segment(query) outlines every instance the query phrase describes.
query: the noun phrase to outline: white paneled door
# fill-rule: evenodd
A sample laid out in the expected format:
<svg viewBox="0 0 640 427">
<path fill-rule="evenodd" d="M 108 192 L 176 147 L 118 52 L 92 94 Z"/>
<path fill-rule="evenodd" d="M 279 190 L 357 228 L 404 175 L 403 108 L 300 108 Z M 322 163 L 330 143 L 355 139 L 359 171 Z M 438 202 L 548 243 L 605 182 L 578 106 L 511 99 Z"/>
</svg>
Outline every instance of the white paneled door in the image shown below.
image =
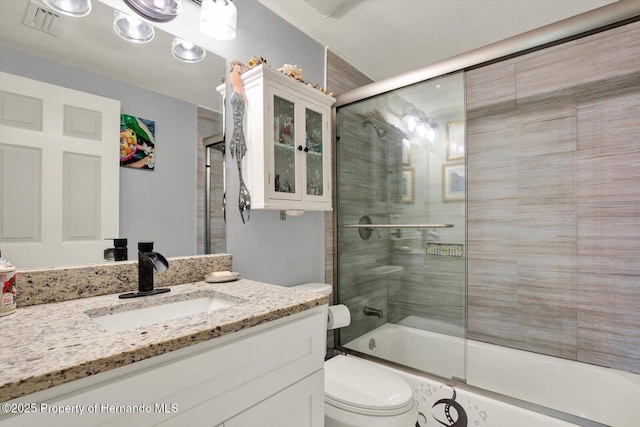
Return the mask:
<svg viewBox="0 0 640 427">
<path fill-rule="evenodd" d="M 105 238 L 117 237 L 119 229 L 119 142 L 120 101 L 110 99 L 5 73 L 0 73 L 0 245 L 3 256 L 10 260 L 19 268 L 43 267 L 97 262 L 103 259 L 103 250 L 110 244 Z"/>
</svg>

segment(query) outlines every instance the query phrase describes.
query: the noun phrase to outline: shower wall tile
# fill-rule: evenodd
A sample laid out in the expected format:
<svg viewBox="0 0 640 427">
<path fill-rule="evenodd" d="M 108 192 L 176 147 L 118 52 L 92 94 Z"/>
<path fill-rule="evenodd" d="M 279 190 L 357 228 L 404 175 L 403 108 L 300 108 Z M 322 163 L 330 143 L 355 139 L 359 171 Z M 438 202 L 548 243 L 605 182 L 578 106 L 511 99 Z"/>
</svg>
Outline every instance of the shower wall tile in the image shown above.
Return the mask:
<svg viewBox="0 0 640 427">
<path fill-rule="evenodd" d="M 334 228 L 333 212 L 329 212 L 324 215 L 324 229 L 325 251 L 325 264 L 324 283 L 334 285 L 334 261 L 335 251 Z"/>
<path fill-rule="evenodd" d="M 518 237 L 516 253 L 542 255 L 549 257 L 575 255 L 577 250 L 576 233 L 577 221 L 575 204 L 564 203 L 556 204 L 542 204 L 538 205 L 526 204 L 519 205 L 515 211 L 516 219 L 516 233 Z"/>
<path fill-rule="evenodd" d="M 619 273 L 640 275 L 640 207 L 638 202 L 624 202 L 613 204 L 581 204 L 578 210 L 577 247 L 577 252 L 579 256 L 610 258 Z M 619 264 L 626 263 L 626 267 Z"/>
<path fill-rule="evenodd" d="M 640 112 L 640 90 L 637 85 L 633 88 L 625 87 L 612 92 L 611 96 L 585 100 L 578 104 L 578 147 L 576 180 L 578 184 L 577 198 L 578 204 L 577 215 L 578 251 L 581 271 L 590 274 L 596 274 L 606 271 L 617 274 L 640 276 L 640 220 L 640 126 L 638 119 Z M 640 83 L 640 70 L 635 70 Z"/>
<path fill-rule="evenodd" d="M 583 362 L 606 366 L 611 366 L 628 371 L 637 373 L 640 365 L 640 318 L 637 314 L 640 300 L 640 282 L 638 275 L 606 274 L 599 274 L 595 273 L 583 276 L 579 289 L 578 340 L 579 345 L 578 360 Z"/>
<path fill-rule="evenodd" d="M 576 306 L 562 307 L 541 303 L 518 304 L 519 309 L 514 319 L 510 339 L 511 346 L 518 349 L 551 355 L 576 361 L 577 351 L 577 310 Z"/>
<path fill-rule="evenodd" d="M 575 152 L 567 152 L 569 153 L 552 154 L 536 156 L 523 156 L 517 159 L 518 179 L 518 205 L 543 204 L 574 204 L 575 190 Z"/>
<path fill-rule="evenodd" d="M 627 25 L 489 66 L 468 72 L 467 84 L 500 84 L 493 79 L 501 64 L 505 73 L 515 65 L 516 102 L 510 112 L 505 105 L 498 111 L 480 100 L 468 99 L 468 107 L 480 110 L 469 114 L 468 127 L 468 337 L 492 343 L 640 373 L 640 239 L 640 96 L 640 22 Z M 502 91 L 509 92 L 513 85 L 511 79 L 506 79 Z M 468 96 L 472 98 L 483 91 L 468 87 Z"/>
<path fill-rule="evenodd" d="M 519 281 L 517 291 L 517 303 L 523 306 L 536 305 L 551 308 L 558 308 L 569 311 L 571 307 L 575 308 L 577 301 L 577 290 L 576 257 L 572 255 L 534 255 L 530 253 L 517 259 Z M 576 321 L 575 312 L 572 319 Z"/>
<path fill-rule="evenodd" d="M 518 332 L 515 323 L 520 315 L 520 307 L 515 303 L 516 297 L 516 290 L 510 290 L 511 298 L 504 297 L 502 291 L 498 289 L 491 283 L 487 282 L 480 286 L 469 284 L 467 334 L 468 338 L 504 346 L 517 348 L 515 340 L 511 337 L 517 336 Z M 469 265 L 470 272 L 473 266 Z"/>
<path fill-rule="evenodd" d="M 577 195 L 580 204 L 597 203 L 635 202 L 640 198 L 640 143 L 640 121 L 636 118 L 640 117 L 640 100 L 638 96 L 638 86 L 640 86 L 640 70 L 638 70 L 637 86 L 633 88 L 624 88 L 624 93 L 617 93 L 615 97 L 582 102 L 578 104 L 578 141 L 579 151 L 577 157 L 577 180 L 579 184 Z"/>
<path fill-rule="evenodd" d="M 552 98 L 533 103 L 524 103 L 519 105 L 517 109 L 517 149 L 518 157 L 539 156 L 557 153 L 572 152 L 576 151 L 576 101 L 572 98 Z"/>
<path fill-rule="evenodd" d="M 342 342 L 346 343 L 380 326 L 388 321 L 387 290 L 387 281 L 386 277 L 371 277 L 368 281 L 359 283 L 357 286 L 349 285 L 348 287 L 349 291 L 346 295 L 341 293 L 342 301 L 349 309 L 351 316 L 351 323 L 349 327 L 340 329 Z M 368 306 L 382 311 L 385 316 L 382 318 L 364 315 L 364 306 Z"/>
<path fill-rule="evenodd" d="M 481 299 L 486 296 L 491 300 L 503 302 L 507 304 L 515 304 L 517 293 L 517 241 L 512 237 L 516 235 L 517 225 L 517 202 L 515 198 L 509 199 L 492 199 L 476 201 L 472 199 L 472 194 L 493 193 L 493 189 L 483 190 L 473 190 L 469 187 L 468 213 L 469 211 L 468 228 L 467 255 L 468 263 L 468 288 L 470 313 L 474 313 L 473 305 L 486 303 Z M 467 162 L 471 163 L 474 159 L 470 156 Z M 495 197 L 500 197 L 499 190 Z"/>
<path fill-rule="evenodd" d="M 640 28 L 635 22 L 631 24 L 612 29 L 603 33 L 596 34 L 576 40 L 575 56 L 584 59 L 578 63 L 580 67 L 573 71 L 576 84 L 580 84 L 605 81 L 610 79 L 616 81 L 622 77 L 636 74 L 640 68 Z"/>
<path fill-rule="evenodd" d="M 464 287 L 458 285 L 464 282 L 465 272 L 466 268 L 464 258 L 427 255 L 425 258 L 423 275 L 427 278 L 429 292 L 421 294 L 427 296 L 430 294 L 436 299 L 437 303 L 433 305 L 433 310 L 428 317 L 463 325 L 465 321 L 466 301 L 466 297 Z"/>
<path fill-rule="evenodd" d="M 518 98 L 540 97 L 552 94 L 559 96 L 582 90 L 584 86 L 588 87 L 601 85 L 602 81 L 623 79 L 635 73 L 640 67 L 640 31 L 635 22 L 627 25 L 589 36 L 527 55 L 516 61 L 516 85 Z"/>
<path fill-rule="evenodd" d="M 515 64 L 512 62 L 494 64 L 483 68 L 481 72 L 470 72 L 466 75 L 468 91 L 467 92 L 467 108 L 470 114 L 468 119 L 475 119 L 479 115 L 483 115 L 494 114 L 504 109 L 509 110 L 514 109 L 516 100 L 515 95 L 516 91 L 515 78 Z"/>
<path fill-rule="evenodd" d="M 575 52 L 575 40 L 523 56 L 516 61 L 516 89 L 517 99 L 521 99 L 542 97 L 552 93 L 560 93 L 564 90 L 568 90 L 576 84 L 575 78 L 578 67 L 583 66 L 584 58 L 578 58 L 575 54 L 567 55 L 568 51 Z"/>
<path fill-rule="evenodd" d="M 336 130 L 340 138 L 336 151 L 341 165 L 337 191 L 341 199 L 336 235 L 336 249 L 340 254 L 342 261 L 337 272 L 339 286 L 338 290 L 340 302 L 348 306 L 352 317 L 351 325 L 340 331 L 342 341 L 347 342 L 365 333 L 386 322 L 388 318 L 388 290 L 386 274 L 381 274 L 380 267 L 388 265 L 389 251 L 389 230 L 373 231 L 368 239 L 361 238 L 357 229 L 344 229 L 339 226 L 343 224 L 358 224 L 362 215 L 368 215 L 373 223 L 386 223 L 389 219 L 389 209 L 388 190 L 376 183 L 386 181 L 388 172 L 387 161 L 384 151 L 372 146 L 380 143 L 373 127 L 362 125 L 362 117 L 354 114 Z M 381 319 L 363 314 L 365 305 L 381 310 L 385 316 Z"/>
<path fill-rule="evenodd" d="M 333 92 L 335 96 L 343 94 L 349 91 L 373 82 L 373 80 L 369 78 L 339 56 L 330 50 L 327 50 L 327 79 L 326 86 L 328 92 Z"/>
<path fill-rule="evenodd" d="M 327 50 L 327 67 L 326 86 L 327 92 L 333 92 L 334 96 L 339 95 L 372 82 L 372 80 L 352 66 L 330 50 Z M 334 212 L 325 212 L 325 283 L 334 284 L 334 276 L 335 272 L 334 261 L 335 248 L 334 233 Z M 335 174 L 335 163 L 336 147 L 334 146 L 332 152 L 333 159 L 332 164 L 333 174 Z M 334 192 L 334 201 L 333 205 L 335 210 L 336 205 Z M 335 189 L 335 179 L 333 187 Z"/>
<path fill-rule="evenodd" d="M 637 156 L 640 151 L 638 144 L 633 144 L 640 135 L 640 122 L 636 120 L 629 120 L 629 116 L 633 114 L 640 114 L 640 106 L 635 92 L 613 99 L 602 100 L 598 102 L 579 103 L 577 112 L 579 121 L 578 132 L 579 149 L 581 154 L 580 160 L 585 161 L 596 158 L 605 157 L 605 160 L 616 160 L 615 156 L 632 157 L 632 161 L 637 160 Z M 594 171 L 593 176 L 587 176 L 587 179 L 597 178 L 601 172 L 610 169 L 604 166 L 601 171 Z M 616 168 L 610 172 L 616 172 Z"/>
<path fill-rule="evenodd" d="M 429 319 L 438 321 L 443 325 L 456 325 L 463 328 L 465 323 L 465 296 L 464 289 L 456 284 L 464 283 L 465 267 L 464 258 L 429 256 L 419 253 L 410 254 L 400 253 L 391 256 L 391 264 L 404 267 L 401 272 L 393 275 L 389 282 L 389 309 L 392 314 L 391 321 L 398 322 L 409 316 L 417 316 L 423 319 Z"/>
<path fill-rule="evenodd" d="M 467 144 L 467 172 L 475 177 L 467 180 L 468 191 L 467 196 L 468 202 L 472 198 L 479 200 L 516 199 L 518 187 L 517 172 L 517 152 L 513 143 L 517 134 L 518 117 L 515 111 L 496 113 L 490 121 L 482 118 L 467 119 L 467 135 L 468 141 L 474 141 Z"/>
</svg>

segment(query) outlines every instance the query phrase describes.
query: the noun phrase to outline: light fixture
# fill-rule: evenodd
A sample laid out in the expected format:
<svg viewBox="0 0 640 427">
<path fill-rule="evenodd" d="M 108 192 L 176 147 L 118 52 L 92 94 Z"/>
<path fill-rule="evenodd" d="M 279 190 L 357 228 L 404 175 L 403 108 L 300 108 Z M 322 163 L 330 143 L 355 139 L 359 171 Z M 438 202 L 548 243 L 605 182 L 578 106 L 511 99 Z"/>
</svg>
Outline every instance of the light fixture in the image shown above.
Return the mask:
<svg viewBox="0 0 640 427">
<path fill-rule="evenodd" d="M 180 12 L 182 8 L 182 0 L 123 0 L 131 9 L 144 18 L 154 22 L 167 22 L 173 20 Z"/>
<path fill-rule="evenodd" d="M 113 27 L 116 33 L 122 38 L 130 42 L 137 43 L 146 43 L 150 41 L 154 38 L 155 32 L 153 26 L 135 17 L 126 14 L 126 13 L 116 10 L 114 20 Z"/>
<path fill-rule="evenodd" d="M 236 35 L 237 10 L 234 4 L 229 0 L 202 0 L 200 19 L 200 30 L 205 34 L 211 37 L 221 40 L 230 40 L 235 39 Z"/>
<path fill-rule="evenodd" d="M 410 138 L 416 136 L 424 140 L 431 142 L 435 140 L 438 130 L 438 126 L 435 120 L 429 117 L 422 111 L 418 109 L 412 104 L 408 103 L 403 106 L 402 120 L 401 125 L 402 131 Z"/>
<path fill-rule="evenodd" d="M 92 9 L 91 0 L 43 0 L 44 4 L 49 7 L 55 11 L 68 16 L 77 17 L 82 17 L 88 15 Z"/>
<path fill-rule="evenodd" d="M 201 47 L 194 44 L 188 41 L 175 37 L 172 43 L 172 53 L 174 57 L 184 62 L 193 63 L 201 61 L 205 58 L 206 54 L 206 50 Z"/>
</svg>

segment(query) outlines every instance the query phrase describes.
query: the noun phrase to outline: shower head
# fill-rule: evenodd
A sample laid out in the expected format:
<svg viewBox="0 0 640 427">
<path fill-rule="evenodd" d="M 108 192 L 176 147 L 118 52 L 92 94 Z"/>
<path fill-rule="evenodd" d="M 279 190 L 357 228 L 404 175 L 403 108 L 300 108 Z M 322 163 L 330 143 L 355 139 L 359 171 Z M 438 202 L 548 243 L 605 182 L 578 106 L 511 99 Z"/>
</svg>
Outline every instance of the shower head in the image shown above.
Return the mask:
<svg viewBox="0 0 640 427">
<path fill-rule="evenodd" d="M 373 127 L 377 134 L 379 138 L 386 136 L 387 132 L 387 131 L 378 127 L 373 121 L 369 120 L 364 120 L 362 124 L 363 128 L 364 127 L 369 124 Z"/>
</svg>

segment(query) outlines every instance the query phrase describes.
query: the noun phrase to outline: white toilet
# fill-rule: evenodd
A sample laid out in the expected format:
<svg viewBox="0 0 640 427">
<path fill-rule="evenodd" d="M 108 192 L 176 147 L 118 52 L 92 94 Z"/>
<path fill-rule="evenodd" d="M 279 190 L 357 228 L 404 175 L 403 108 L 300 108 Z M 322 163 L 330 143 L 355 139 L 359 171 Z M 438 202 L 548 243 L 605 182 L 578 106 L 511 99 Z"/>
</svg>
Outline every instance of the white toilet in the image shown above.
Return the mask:
<svg viewBox="0 0 640 427">
<path fill-rule="evenodd" d="M 400 376 L 366 361 L 350 356 L 338 355 L 326 361 L 324 366 L 325 376 L 325 427 L 412 427 L 416 426 L 418 415 L 414 402 L 411 388 Z M 306 283 L 295 288 L 329 295 L 333 292 L 331 285 L 316 283 Z"/>
</svg>

